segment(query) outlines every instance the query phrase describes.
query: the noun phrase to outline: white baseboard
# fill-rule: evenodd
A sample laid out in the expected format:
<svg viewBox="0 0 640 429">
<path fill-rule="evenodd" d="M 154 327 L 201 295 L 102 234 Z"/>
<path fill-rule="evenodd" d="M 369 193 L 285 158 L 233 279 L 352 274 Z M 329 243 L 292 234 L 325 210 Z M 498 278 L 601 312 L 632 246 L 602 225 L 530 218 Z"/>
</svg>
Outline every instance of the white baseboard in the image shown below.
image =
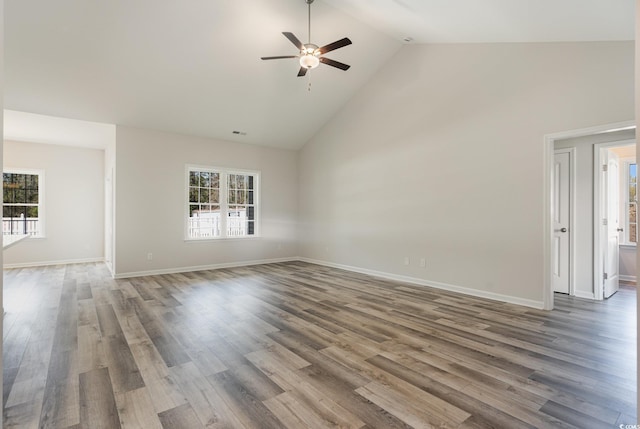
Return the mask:
<svg viewBox="0 0 640 429">
<path fill-rule="evenodd" d="M 63 265 L 75 264 L 90 263 L 104 262 L 104 258 L 86 258 L 84 259 L 74 259 L 66 260 L 46 261 L 37 262 L 15 263 L 14 264 L 8 263 L 4 263 L 2 267 L 6 269 L 21 268 L 38 267 L 42 266 Z"/>
<path fill-rule="evenodd" d="M 286 262 L 298 261 L 299 257 L 290 257 L 286 258 L 266 259 L 259 260 L 243 261 L 217 264 L 183 267 L 177 267 L 173 268 L 144 271 L 121 273 L 116 273 L 114 277 L 116 279 L 120 279 L 155 275 L 174 274 L 188 272 L 211 270 L 226 268 L 231 268 L 247 266 Z"/>
<path fill-rule="evenodd" d="M 112 278 L 115 278 L 115 272 L 114 274 L 113 264 L 110 262 L 106 260 L 104 262 L 110 273 Z"/>
<path fill-rule="evenodd" d="M 288 257 L 283 258 L 255 260 L 195 266 L 122 273 L 116 273 L 113 277 L 117 279 L 157 275 L 210 270 L 276 263 L 299 261 L 355 272 L 381 278 L 460 293 L 472 296 L 529 307 L 539 309 L 544 309 L 544 302 L 527 299 L 449 284 L 379 271 L 302 257 Z M 104 262 L 104 258 L 94 258 L 90 259 L 67 260 L 31 263 L 17 264 L 5 264 L 3 268 L 17 268 L 84 263 Z M 593 295 L 582 294 L 576 296 L 593 299 Z"/>
<path fill-rule="evenodd" d="M 544 309 L 544 302 L 532 300 L 475 289 L 417 278 L 367 269 L 301 257 L 298 260 L 309 263 L 326 266 L 369 275 L 386 279 L 445 290 L 473 296 L 539 309 Z"/>
<path fill-rule="evenodd" d="M 636 276 L 626 275 L 619 275 L 619 279 L 623 281 L 633 282 L 637 282 L 637 280 Z"/>
</svg>

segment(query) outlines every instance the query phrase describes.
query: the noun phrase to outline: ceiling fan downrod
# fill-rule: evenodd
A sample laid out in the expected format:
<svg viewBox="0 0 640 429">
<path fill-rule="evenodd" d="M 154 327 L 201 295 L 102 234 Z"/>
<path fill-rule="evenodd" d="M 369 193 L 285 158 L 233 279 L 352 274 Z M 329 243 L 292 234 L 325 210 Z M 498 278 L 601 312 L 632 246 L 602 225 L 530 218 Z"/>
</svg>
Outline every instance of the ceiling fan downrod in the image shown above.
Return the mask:
<svg viewBox="0 0 640 429">
<path fill-rule="evenodd" d="M 312 4 L 314 0 L 306 0 L 306 2 L 308 5 L 308 44 L 311 44 L 311 4 Z"/>
</svg>

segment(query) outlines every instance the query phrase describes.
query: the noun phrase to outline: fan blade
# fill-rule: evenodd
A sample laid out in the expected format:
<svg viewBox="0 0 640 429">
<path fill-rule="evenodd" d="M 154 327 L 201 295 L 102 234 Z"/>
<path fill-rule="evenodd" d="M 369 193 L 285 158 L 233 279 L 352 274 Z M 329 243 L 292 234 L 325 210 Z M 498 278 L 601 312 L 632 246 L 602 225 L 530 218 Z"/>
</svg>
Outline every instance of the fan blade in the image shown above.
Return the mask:
<svg viewBox="0 0 640 429">
<path fill-rule="evenodd" d="M 319 60 L 324 64 L 338 68 L 345 71 L 349 69 L 351 65 L 349 65 L 333 60 L 323 57 L 320 57 Z"/>
<path fill-rule="evenodd" d="M 269 57 L 261 57 L 262 60 L 269 60 L 280 59 L 284 59 L 297 58 L 297 56 L 273 56 Z"/>
<path fill-rule="evenodd" d="M 302 43 L 293 33 L 289 32 L 283 32 L 282 34 L 296 46 L 299 50 L 303 50 L 304 48 L 303 44 Z"/>
<path fill-rule="evenodd" d="M 297 77 L 301 77 L 305 76 L 308 70 L 306 67 L 301 67 L 297 75 Z"/>
<path fill-rule="evenodd" d="M 351 40 L 348 38 L 344 38 L 339 40 L 319 48 L 317 50 L 321 55 L 326 53 L 343 47 L 352 44 Z"/>
</svg>

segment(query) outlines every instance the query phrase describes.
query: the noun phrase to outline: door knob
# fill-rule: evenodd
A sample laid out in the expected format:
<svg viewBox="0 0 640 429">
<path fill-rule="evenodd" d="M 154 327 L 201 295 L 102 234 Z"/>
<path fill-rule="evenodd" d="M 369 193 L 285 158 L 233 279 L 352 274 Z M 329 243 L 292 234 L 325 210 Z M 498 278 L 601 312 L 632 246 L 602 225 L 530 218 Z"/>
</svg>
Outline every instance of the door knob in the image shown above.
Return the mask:
<svg viewBox="0 0 640 429">
<path fill-rule="evenodd" d="M 623 228 L 617 228 L 618 233 L 619 232 L 623 232 Z"/>
<path fill-rule="evenodd" d="M 565 227 L 564 227 L 560 229 L 560 232 L 565 233 L 567 232 L 567 228 Z"/>
</svg>

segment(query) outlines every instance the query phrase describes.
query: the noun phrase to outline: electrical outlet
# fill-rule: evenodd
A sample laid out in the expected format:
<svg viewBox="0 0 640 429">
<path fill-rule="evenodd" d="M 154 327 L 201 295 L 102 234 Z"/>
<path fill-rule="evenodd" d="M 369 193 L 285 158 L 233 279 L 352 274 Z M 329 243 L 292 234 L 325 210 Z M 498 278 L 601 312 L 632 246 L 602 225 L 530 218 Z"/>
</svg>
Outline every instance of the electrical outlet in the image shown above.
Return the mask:
<svg viewBox="0 0 640 429">
<path fill-rule="evenodd" d="M 420 261 L 420 267 L 425 268 L 426 266 L 426 258 L 421 258 Z"/>
<path fill-rule="evenodd" d="M 410 264 L 410 257 L 406 256 L 404 259 L 404 264 L 405 266 L 409 266 Z"/>
<path fill-rule="evenodd" d="M 153 258 L 153 254 L 151 253 L 147 253 L 147 260 L 151 261 Z"/>
</svg>

